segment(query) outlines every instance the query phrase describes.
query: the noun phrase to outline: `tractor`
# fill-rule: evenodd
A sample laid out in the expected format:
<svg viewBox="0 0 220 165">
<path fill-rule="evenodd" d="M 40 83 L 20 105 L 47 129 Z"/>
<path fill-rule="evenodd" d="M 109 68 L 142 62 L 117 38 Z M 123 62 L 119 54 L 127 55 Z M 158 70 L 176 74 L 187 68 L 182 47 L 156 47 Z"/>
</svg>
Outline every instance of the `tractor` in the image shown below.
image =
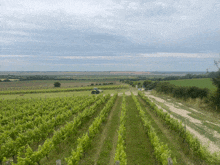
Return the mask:
<svg viewBox="0 0 220 165">
<path fill-rule="evenodd" d="M 98 94 L 104 91 L 97 89 L 99 88 L 94 88 L 91 93 L 92 94 Z"/>
</svg>

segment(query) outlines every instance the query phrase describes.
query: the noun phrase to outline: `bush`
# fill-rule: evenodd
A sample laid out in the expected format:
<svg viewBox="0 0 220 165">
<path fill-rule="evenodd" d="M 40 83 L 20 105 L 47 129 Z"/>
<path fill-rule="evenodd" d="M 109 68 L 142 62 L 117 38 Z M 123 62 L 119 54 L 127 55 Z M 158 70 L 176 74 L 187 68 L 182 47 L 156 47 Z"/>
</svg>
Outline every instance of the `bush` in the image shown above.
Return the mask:
<svg viewBox="0 0 220 165">
<path fill-rule="evenodd" d="M 210 97 L 211 103 L 213 106 L 217 106 L 216 107 L 220 112 L 220 69 L 217 73 L 217 77 L 212 79 L 213 84 L 217 87 L 217 89 Z"/>
<path fill-rule="evenodd" d="M 55 82 L 54 85 L 54 87 L 60 87 L 61 85 L 61 83 L 57 82 Z"/>
<path fill-rule="evenodd" d="M 209 89 L 205 88 L 199 88 L 194 86 L 190 87 L 186 87 L 176 86 L 167 82 L 161 82 L 163 83 L 158 83 L 156 87 L 156 91 L 160 93 L 168 94 L 172 94 L 173 97 L 179 98 L 183 98 L 185 100 L 189 98 L 196 99 L 194 98 L 199 98 L 204 99 L 202 98 L 207 98 L 209 93 Z"/>
</svg>

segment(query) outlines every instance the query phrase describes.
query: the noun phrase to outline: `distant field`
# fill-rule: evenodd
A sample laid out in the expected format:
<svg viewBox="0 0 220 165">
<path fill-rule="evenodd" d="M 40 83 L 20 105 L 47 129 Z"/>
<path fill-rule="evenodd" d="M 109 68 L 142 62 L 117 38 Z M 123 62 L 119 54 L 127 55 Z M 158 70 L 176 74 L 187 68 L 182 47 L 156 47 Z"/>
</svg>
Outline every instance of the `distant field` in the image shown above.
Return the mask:
<svg viewBox="0 0 220 165">
<path fill-rule="evenodd" d="M 26 99 L 47 98 L 54 98 L 58 97 L 62 98 L 63 97 L 80 96 L 91 96 L 91 90 L 87 91 L 81 91 L 67 92 L 51 93 L 42 93 L 26 94 L 18 94 L 4 95 L 0 95 L 0 100 L 21 99 Z M 127 91 L 130 89 L 115 89 L 113 90 L 104 90 L 103 93 L 99 93 L 102 95 L 105 94 L 105 95 L 109 94 L 122 93 Z"/>
<path fill-rule="evenodd" d="M 61 83 L 61 88 L 67 88 L 80 87 L 84 87 L 92 84 L 91 83 L 95 84 L 93 85 L 105 83 L 107 82 L 110 83 L 112 82 L 115 86 L 116 85 L 122 84 L 118 81 L 113 81 L 95 80 L 58 80 L 32 80 L 28 81 L 23 81 L 5 82 L 0 82 L 0 90 L 4 91 L 5 90 L 26 90 L 33 89 L 31 90 L 40 89 L 50 89 L 54 88 L 54 82 L 58 81 L 59 82 Z"/>
<path fill-rule="evenodd" d="M 201 88 L 207 88 L 211 90 L 215 90 L 216 88 L 212 83 L 211 79 L 207 78 L 202 78 L 204 79 L 192 79 L 176 80 L 171 80 L 167 82 L 171 82 L 169 83 L 173 84 L 177 86 L 195 86 Z"/>
</svg>

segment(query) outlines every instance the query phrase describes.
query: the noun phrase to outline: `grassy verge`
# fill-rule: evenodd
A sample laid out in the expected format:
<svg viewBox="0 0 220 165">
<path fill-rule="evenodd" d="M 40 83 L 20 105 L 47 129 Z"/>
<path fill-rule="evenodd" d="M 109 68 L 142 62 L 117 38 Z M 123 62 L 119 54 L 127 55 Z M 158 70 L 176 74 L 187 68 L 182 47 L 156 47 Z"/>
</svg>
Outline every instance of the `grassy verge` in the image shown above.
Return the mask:
<svg viewBox="0 0 220 165">
<path fill-rule="evenodd" d="M 201 121 L 203 124 L 195 124 L 189 121 L 191 120 L 187 119 L 186 118 L 171 111 L 168 106 L 164 105 L 164 104 L 159 102 L 154 99 L 153 99 L 155 103 L 165 109 L 165 110 L 176 118 L 186 123 L 186 125 L 192 128 L 200 134 L 204 136 L 210 140 L 215 143 L 218 139 L 214 136 L 212 132 L 207 131 L 204 126 L 206 126 L 211 129 L 213 129 L 214 128 L 207 124 L 204 124 L 205 119 L 206 120 L 212 121 L 211 118 L 213 117 L 202 115 L 204 114 L 197 113 L 191 110 L 191 114 L 187 114 L 190 116 L 196 119 L 201 120 Z M 216 132 L 218 130 L 217 128 Z"/>
<path fill-rule="evenodd" d="M 208 105 L 204 100 L 198 99 L 190 99 L 185 101 L 181 99 L 174 98 L 169 95 L 162 94 L 157 92 L 153 90 L 152 92 L 151 90 L 151 94 L 158 97 L 162 98 L 167 101 L 169 102 L 178 105 L 175 103 L 179 102 L 183 104 L 184 105 L 180 106 L 182 108 L 187 110 L 188 111 L 193 112 L 189 107 L 193 108 L 202 113 L 205 115 L 205 119 L 210 121 L 213 122 L 219 123 L 220 119 L 220 113 Z"/>
</svg>

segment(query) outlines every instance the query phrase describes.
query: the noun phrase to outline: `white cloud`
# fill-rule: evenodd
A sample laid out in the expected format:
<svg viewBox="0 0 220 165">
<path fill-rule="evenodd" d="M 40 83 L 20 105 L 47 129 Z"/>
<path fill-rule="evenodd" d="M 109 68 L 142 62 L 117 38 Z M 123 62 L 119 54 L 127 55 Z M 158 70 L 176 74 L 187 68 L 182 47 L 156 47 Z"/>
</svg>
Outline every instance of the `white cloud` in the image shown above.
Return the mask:
<svg viewBox="0 0 220 165">
<path fill-rule="evenodd" d="M 32 57 L 32 58 L 36 56 L 30 55 L 0 55 L 0 58 L 21 58 Z"/>
<path fill-rule="evenodd" d="M 125 55 L 127 56 L 54 56 L 54 58 L 67 59 L 74 59 L 72 60 L 77 59 L 83 59 L 81 60 L 88 59 L 93 59 L 108 60 L 115 60 L 122 59 L 126 59 L 134 57 L 135 56 L 129 56 Z"/>
<path fill-rule="evenodd" d="M 34 35 L 23 32 L 26 30 L 40 30 L 67 29 L 71 28 L 71 29 L 88 32 L 104 33 L 108 33 L 120 36 L 125 37 L 134 43 L 145 44 L 148 46 L 152 46 L 171 45 L 171 46 L 180 45 L 185 42 L 202 35 L 206 35 L 210 32 L 214 32 L 209 40 L 219 42 L 220 2 L 217 0 L 187 0 L 183 1 L 167 0 L 158 0 L 145 2 L 130 0 L 124 0 L 118 1 L 109 0 L 103 1 L 99 0 L 95 1 L 91 0 L 64 0 L 60 1 L 48 0 L 36 0 L 32 1 L 28 0 L 3 0 L 1 13 L 2 15 L 2 29 L 6 31 L 9 29 L 12 36 L 6 36 L 9 34 L 4 34 L 0 43 L 8 44 L 22 42 L 36 41 L 33 36 Z M 195 47 L 199 47 L 198 46 L 195 40 Z"/>
<path fill-rule="evenodd" d="M 169 57 L 173 57 L 188 58 L 217 58 L 220 56 L 216 53 L 166 53 L 160 52 L 162 53 L 148 54 L 137 54 L 137 56 L 142 57 L 147 57 L 145 58 L 154 57 L 162 57 L 164 58 Z"/>
</svg>

